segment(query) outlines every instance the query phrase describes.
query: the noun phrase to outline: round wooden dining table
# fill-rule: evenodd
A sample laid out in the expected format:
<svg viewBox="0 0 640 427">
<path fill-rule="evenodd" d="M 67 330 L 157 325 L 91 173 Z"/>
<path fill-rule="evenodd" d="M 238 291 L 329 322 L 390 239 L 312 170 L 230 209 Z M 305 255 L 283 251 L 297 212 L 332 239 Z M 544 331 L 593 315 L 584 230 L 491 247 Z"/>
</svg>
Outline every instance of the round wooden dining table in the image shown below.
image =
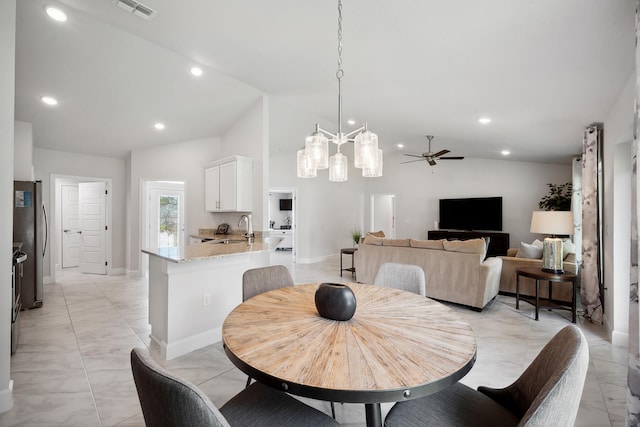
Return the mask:
<svg viewBox="0 0 640 427">
<path fill-rule="evenodd" d="M 365 403 L 367 427 L 382 425 L 380 403 L 414 399 L 437 392 L 457 382 L 472 368 L 476 358 L 477 345 L 475 334 L 469 323 L 443 304 L 410 292 L 375 285 L 348 283 L 356 297 L 357 307 L 354 316 L 349 321 L 337 321 L 321 317 L 316 310 L 314 296 L 319 284 L 300 285 L 277 289 L 255 296 L 236 307 L 225 320 L 222 331 L 225 352 L 234 365 L 254 379 L 277 389 L 296 395 L 333 402 Z"/>
</svg>

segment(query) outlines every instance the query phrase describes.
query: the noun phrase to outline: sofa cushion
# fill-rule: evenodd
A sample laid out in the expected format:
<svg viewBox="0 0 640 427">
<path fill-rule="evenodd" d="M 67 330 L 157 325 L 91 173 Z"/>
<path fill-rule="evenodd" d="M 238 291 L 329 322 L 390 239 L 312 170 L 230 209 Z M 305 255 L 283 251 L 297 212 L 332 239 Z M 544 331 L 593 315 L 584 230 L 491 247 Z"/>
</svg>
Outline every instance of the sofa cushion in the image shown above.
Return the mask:
<svg viewBox="0 0 640 427">
<path fill-rule="evenodd" d="M 424 240 L 410 239 L 410 247 L 421 248 L 432 249 L 443 250 L 445 246 L 443 245 L 444 239 L 438 240 Z"/>
<path fill-rule="evenodd" d="M 486 241 L 482 238 L 476 238 L 478 239 L 460 240 L 451 240 L 453 241 L 445 240 L 443 241 L 443 245 L 445 250 L 454 252 L 471 253 L 480 254 L 484 255 L 486 251 Z"/>
<path fill-rule="evenodd" d="M 363 244 L 368 245 L 382 245 L 383 238 L 377 237 L 373 234 L 367 233 L 364 238 L 363 243 Z"/>
<path fill-rule="evenodd" d="M 390 246 L 409 247 L 410 245 L 410 239 L 382 239 L 382 245 L 385 246 Z"/>
<path fill-rule="evenodd" d="M 542 258 L 543 253 L 543 249 L 535 244 L 528 244 L 521 241 L 520 247 L 516 255 L 516 258 L 540 259 Z"/>
</svg>

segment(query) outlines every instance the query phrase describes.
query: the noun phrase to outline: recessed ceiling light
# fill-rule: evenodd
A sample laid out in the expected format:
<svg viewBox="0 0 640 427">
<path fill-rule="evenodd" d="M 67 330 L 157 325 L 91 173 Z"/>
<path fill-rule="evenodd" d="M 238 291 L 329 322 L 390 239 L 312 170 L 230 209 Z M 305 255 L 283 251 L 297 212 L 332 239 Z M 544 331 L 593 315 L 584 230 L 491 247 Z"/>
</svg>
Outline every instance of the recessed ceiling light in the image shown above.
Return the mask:
<svg viewBox="0 0 640 427">
<path fill-rule="evenodd" d="M 395 145 L 397 146 L 395 147 L 400 148 L 404 148 L 404 144 L 403 143 L 399 143 Z"/>
<path fill-rule="evenodd" d="M 354 121 L 356 120 L 350 119 L 346 122 L 350 125 L 355 125 L 356 122 Z"/>
<path fill-rule="evenodd" d="M 510 155 L 510 151 L 508 150 L 502 150 L 501 153 L 503 156 L 506 156 Z"/>
<path fill-rule="evenodd" d="M 154 124 L 154 127 L 158 130 L 163 130 L 165 129 L 165 125 L 163 123 L 159 122 L 158 122 Z"/>
<path fill-rule="evenodd" d="M 202 69 L 198 67 L 195 66 L 190 69 L 191 74 L 195 76 L 201 76 L 203 73 Z"/>
<path fill-rule="evenodd" d="M 481 124 L 487 124 L 491 123 L 491 118 L 487 117 L 482 117 L 478 119 L 478 122 Z"/>
<path fill-rule="evenodd" d="M 53 106 L 57 105 L 58 103 L 58 101 L 54 98 L 50 96 L 42 96 L 41 99 L 42 102 L 48 105 Z"/>
<path fill-rule="evenodd" d="M 55 7 L 51 6 L 45 6 L 45 11 L 50 18 L 56 21 L 60 22 L 64 22 L 68 19 L 67 18 L 66 14 L 61 10 Z"/>
</svg>

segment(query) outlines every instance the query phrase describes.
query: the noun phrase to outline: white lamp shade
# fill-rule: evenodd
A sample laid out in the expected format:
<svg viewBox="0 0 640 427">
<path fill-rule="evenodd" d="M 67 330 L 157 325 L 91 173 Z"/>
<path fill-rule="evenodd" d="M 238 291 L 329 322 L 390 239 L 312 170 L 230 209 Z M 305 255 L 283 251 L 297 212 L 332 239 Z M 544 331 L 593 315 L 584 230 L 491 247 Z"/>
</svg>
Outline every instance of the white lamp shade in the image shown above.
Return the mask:
<svg viewBox="0 0 640 427">
<path fill-rule="evenodd" d="M 328 169 L 328 140 L 325 136 L 318 132 L 315 132 L 314 134 L 306 138 L 305 145 L 306 150 L 313 160 L 317 170 Z"/>
<path fill-rule="evenodd" d="M 370 167 L 375 166 L 375 162 L 377 161 L 378 139 L 377 135 L 367 130 L 357 135 L 354 141 L 354 166 L 358 168 Z"/>
<path fill-rule="evenodd" d="M 572 235 L 574 231 L 573 215 L 572 211 L 534 211 L 532 215 L 531 226 L 530 232 L 538 234 L 559 235 Z"/>
<path fill-rule="evenodd" d="M 336 154 L 330 157 L 329 166 L 329 180 L 335 182 L 340 182 L 347 181 L 348 175 L 348 168 L 347 159 L 344 155 L 338 152 Z"/>
<path fill-rule="evenodd" d="M 306 149 L 302 149 L 297 152 L 297 177 L 302 178 L 314 178 L 318 175 L 312 158 L 307 153 Z"/>
</svg>

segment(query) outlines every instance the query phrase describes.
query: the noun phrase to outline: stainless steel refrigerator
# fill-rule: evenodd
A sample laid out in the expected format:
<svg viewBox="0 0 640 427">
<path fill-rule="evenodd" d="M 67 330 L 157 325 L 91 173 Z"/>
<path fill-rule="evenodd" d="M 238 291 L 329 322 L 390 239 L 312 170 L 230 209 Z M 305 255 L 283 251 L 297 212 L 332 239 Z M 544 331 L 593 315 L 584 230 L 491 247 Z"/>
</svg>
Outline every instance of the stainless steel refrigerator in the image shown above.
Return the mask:
<svg viewBox="0 0 640 427">
<path fill-rule="evenodd" d="M 47 248 L 48 232 L 46 212 L 42 197 L 42 181 L 14 181 L 13 241 L 22 243 L 22 251 L 28 255 L 23 267 L 23 273 L 21 289 L 21 302 L 23 309 L 40 307 L 43 303 L 43 258 Z"/>
</svg>

